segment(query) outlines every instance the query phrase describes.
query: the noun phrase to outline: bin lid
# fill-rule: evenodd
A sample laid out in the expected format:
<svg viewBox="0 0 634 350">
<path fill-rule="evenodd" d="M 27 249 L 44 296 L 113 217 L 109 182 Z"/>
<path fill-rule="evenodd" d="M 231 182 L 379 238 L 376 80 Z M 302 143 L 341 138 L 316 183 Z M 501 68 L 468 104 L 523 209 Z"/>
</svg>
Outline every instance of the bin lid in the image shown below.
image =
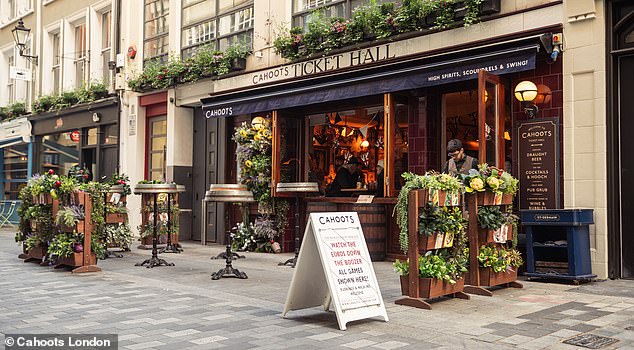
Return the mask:
<svg viewBox="0 0 634 350">
<path fill-rule="evenodd" d="M 556 226 L 577 226 L 593 224 L 593 209 L 548 209 L 546 210 L 520 210 L 520 221 L 522 225 L 533 225 Z"/>
</svg>

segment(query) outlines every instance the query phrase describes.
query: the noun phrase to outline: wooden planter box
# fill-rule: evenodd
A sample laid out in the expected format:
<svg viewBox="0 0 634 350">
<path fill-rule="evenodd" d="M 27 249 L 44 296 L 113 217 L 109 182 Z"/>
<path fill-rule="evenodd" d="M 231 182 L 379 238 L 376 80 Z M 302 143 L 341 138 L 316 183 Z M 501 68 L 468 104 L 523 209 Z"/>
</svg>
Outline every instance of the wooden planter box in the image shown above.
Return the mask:
<svg viewBox="0 0 634 350">
<path fill-rule="evenodd" d="M 27 259 L 36 259 L 40 260 L 44 257 L 45 257 L 47 252 L 47 248 L 45 247 L 35 247 L 31 249 L 27 251 L 26 250 Z"/>
<path fill-rule="evenodd" d="M 106 196 L 106 202 L 108 203 L 112 203 L 112 199 L 115 194 L 115 193 L 107 193 Z M 126 203 L 126 197 L 125 195 L 121 195 L 119 199 L 119 203 Z M 117 193 L 119 196 L 120 194 Z"/>
<path fill-rule="evenodd" d="M 87 265 L 95 265 L 97 262 L 96 254 L 92 253 L 88 256 L 88 261 L 84 262 L 84 253 L 83 252 L 79 253 L 73 253 L 71 256 L 63 258 L 58 258 L 55 262 L 57 266 L 63 265 L 66 266 L 70 266 L 77 267 Z"/>
<path fill-rule="evenodd" d="M 480 6 L 480 16 L 483 16 L 498 13 L 501 11 L 501 0 L 483 0 Z M 467 11 L 465 7 L 464 2 L 459 2 L 456 6 L 455 19 L 462 19 L 466 16 Z"/>
<path fill-rule="evenodd" d="M 122 223 L 126 222 L 127 216 L 127 214 L 119 213 L 108 213 L 106 217 L 106 223 L 109 224 L 118 223 Z"/>
<path fill-rule="evenodd" d="M 42 194 L 35 196 L 33 196 L 33 203 L 36 204 L 51 204 L 53 203 L 53 199 L 50 193 L 45 193 L 47 194 Z"/>
<path fill-rule="evenodd" d="M 513 200 L 513 196 L 510 194 L 506 194 L 496 195 L 495 193 L 489 191 L 477 192 L 477 205 L 508 205 L 512 204 Z"/>
<path fill-rule="evenodd" d="M 452 284 L 446 281 L 430 278 L 423 278 L 419 277 L 419 292 L 420 298 L 430 299 L 463 291 L 465 282 L 464 278 L 460 278 L 456 283 Z M 400 276 L 402 295 L 409 296 L 409 283 L 408 276 Z"/>
<path fill-rule="evenodd" d="M 517 280 L 517 269 L 510 270 L 496 273 L 490 268 L 479 268 L 479 280 L 481 286 L 495 286 L 513 282 Z"/>
<path fill-rule="evenodd" d="M 513 239 L 513 226 L 504 224 L 500 229 L 495 231 L 478 228 L 478 235 L 479 233 L 478 241 L 480 244 L 495 243 L 505 243 Z"/>
<path fill-rule="evenodd" d="M 427 236 L 423 234 L 419 234 L 419 251 L 424 251 L 443 248 L 451 247 L 453 246 L 454 234 L 452 233 L 434 233 L 433 235 Z"/>
</svg>

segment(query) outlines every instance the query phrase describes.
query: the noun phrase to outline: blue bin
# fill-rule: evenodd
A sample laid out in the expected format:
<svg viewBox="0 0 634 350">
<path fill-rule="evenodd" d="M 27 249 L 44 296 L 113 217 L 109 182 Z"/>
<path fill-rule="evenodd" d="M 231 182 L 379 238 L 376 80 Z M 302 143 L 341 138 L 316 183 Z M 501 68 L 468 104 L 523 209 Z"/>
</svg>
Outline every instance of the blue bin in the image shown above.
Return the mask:
<svg viewBox="0 0 634 350">
<path fill-rule="evenodd" d="M 520 210 L 520 217 L 521 225 L 525 227 L 526 238 L 527 268 L 526 276 L 531 277 L 563 279 L 567 279 L 576 281 L 596 279 L 596 275 L 592 274 L 590 252 L 589 225 L 593 223 L 593 209 L 552 209 L 550 210 Z"/>
</svg>

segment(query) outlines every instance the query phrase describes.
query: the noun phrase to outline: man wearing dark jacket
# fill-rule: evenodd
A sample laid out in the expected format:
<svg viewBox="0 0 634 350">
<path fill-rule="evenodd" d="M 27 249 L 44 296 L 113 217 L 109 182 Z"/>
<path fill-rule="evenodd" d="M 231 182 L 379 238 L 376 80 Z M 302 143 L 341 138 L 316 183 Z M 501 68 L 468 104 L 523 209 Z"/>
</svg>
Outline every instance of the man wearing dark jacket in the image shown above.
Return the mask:
<svg viewBox="0 0 634 350">
<path fill-rule="evenodd" d="M 453 139 L 448 142 L 447 149 L 448 155 L 450 158 L 446 163 L 442 173 L 447 173 L 451 175 L 463 174 L 467 175 L 470 169 L 476 169 L 477 171 L 478 160 L 472 157 L 465 154 L 461 141 L 457 139 Z"/>
<path fill-rule="evenodd" d="M 352 189 L 356 188 L 357 182 L 360 182 L 361 176 L 361 165 L 358 159 L 353 156 L 346 165 L 341 166 L 337 172 L 334 180 L 326 189 L 326 195 L 332 197 L 350 196 L 351 192 L 342 192 L 341 189 Z"/>
</svg>

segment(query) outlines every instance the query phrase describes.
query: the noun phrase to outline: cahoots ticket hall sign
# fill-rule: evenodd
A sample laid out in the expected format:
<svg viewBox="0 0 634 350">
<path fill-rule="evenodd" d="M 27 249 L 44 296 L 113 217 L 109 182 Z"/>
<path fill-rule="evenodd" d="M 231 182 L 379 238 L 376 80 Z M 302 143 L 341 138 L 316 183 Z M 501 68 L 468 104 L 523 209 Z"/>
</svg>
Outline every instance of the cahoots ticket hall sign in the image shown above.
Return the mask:
<svg viewBox="0 0 634 350">
<path fill-rule="evenodd" d="M 225 89 L 245 88 L 244 91 L 202 99 L 205 118 L 224 117 L 282 109 L 292 107 L 360 97 L 432 86 L 468 80 L 477 79 L 478 71 L 483 70 L 499 75 L 529 70 L 535 67 L 536 48 L 531 46 L 495 52 L 480 53 L 472 56 L 450 57 L 433 61 L 424 59 L 405 65 L 391 66 L 387 64 L 411 54 L 403 45 L 390 43 L 381 45 L 289 64 L 278 67 L 253 72 L 234 77 L 227 81 L 227 86 L 219 86 L 219 94 Z M 332 79 L 308 83 L 300 86 L 284 88 L 283 83 L 314 77 L 329 73 L 333 74 Z M 362 75 L 357 74 L 337 73 L 352 68 L 360 68 L 383 62 L 380 69 L 375 69 Z M 255 91 L 251 88 L 271 84 Z"/>
<path fill-rule="evenodd" d="M 518 152 L 517 156 L 518 164 L 518 176 L 520 185 L 519 194 L 519 205 L 520 209 L 538 210 L 559 208 L 559 139 L 558 120 L 554 118 L 543 118 L 521 122 L 517 128 Z"/>
</svg>

